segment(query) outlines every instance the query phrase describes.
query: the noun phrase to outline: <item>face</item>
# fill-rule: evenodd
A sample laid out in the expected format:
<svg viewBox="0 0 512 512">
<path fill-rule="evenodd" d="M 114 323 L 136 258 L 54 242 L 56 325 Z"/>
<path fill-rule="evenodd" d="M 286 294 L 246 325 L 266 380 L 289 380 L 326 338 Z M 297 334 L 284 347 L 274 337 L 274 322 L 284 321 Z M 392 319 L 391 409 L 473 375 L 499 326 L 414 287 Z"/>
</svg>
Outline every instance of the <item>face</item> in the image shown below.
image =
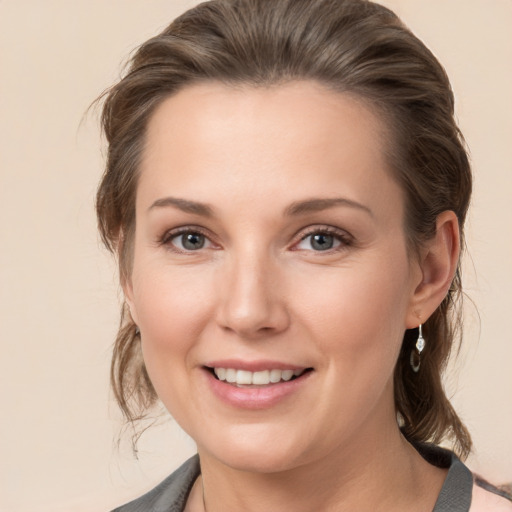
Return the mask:
<svg viewBox="0 0 512 512">
<path fill-rule="evenodd" d="M 171 414 L 197 443 L 200 455 L 237 468 L 258 471 L 275 471 L 295 467 L 340 452 L 360 437 L 377 435 L 385 425 L 395 424 L 392 382 L 393 371 L 405 329 L 416 326 L 411 308 L 420 273 L 408 256 L 403 225 L 403 192 L 392 178 L 382 153 L 386 130 L 368 108 L 350 96 L 326 90 L 315 83 L 302 82 L 268 88 L 232 88 L 219 84 L 203 84 L 187 88 L 160 104 L 149 123 L 136 200 L 136 228 L 132 274 L 125 290 L 134 320 L 140 328 L 144 360 L 155 390 Z"/>
</svg>

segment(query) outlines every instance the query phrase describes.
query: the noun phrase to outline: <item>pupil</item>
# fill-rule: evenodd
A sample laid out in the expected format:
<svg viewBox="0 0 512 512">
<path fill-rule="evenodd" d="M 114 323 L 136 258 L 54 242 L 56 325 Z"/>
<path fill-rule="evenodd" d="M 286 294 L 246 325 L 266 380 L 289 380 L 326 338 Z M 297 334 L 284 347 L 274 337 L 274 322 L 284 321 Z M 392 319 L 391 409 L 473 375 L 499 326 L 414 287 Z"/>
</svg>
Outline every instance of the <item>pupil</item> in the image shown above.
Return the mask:
<svg viewBox="0 0 512 512">
<path fill-rule="evenodd" d="M 334 243 L 333 236 L 324 234 L 317 234 L 312 236 L 312 247 L 317 250 L 327 250 L 332 248 Z"/>
<path fill-rule="evenodd" d="M 184 248 L 190 250 L 194 250 L 201 249 L 204 245 L 205 241 L 204 236 L 198 233 L 190 233 L 182 235 L 182 243 Z"/>
</svg>

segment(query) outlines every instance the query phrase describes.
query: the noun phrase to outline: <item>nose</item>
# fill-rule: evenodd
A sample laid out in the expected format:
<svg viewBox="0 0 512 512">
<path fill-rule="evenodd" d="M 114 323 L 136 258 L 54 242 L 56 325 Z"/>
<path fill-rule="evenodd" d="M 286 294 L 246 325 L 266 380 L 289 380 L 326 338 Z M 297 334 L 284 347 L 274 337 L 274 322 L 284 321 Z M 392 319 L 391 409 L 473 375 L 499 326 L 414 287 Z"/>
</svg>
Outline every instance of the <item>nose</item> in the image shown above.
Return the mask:
<svg viewBox="0 0 512 512">
<path fill-rule="evenodd" d="M 218 324 L 224 329 L 235 333 L 243 339 L 257 339 L 275 335 L 286 330 L 289 325 L 289 315 L 286 300 L 286 295 L 282 285 L 282 280 L 277 263 L 271 261 L 267 258 L 252 254 L 245 257 L 241 255 L 233 257 L 222 273 L 221 298 L 218 308 Z"/>
</svg>

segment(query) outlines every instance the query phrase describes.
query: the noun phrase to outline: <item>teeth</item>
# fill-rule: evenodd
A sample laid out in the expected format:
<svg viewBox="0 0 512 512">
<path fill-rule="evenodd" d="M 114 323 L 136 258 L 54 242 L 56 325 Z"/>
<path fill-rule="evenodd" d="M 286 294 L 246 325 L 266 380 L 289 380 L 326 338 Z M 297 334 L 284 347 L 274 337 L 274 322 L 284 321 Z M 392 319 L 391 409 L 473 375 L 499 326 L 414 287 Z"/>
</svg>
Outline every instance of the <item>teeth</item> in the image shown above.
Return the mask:
<svg viewBox="0 0 512 512">
<path fill-rule="evenodd" d="M 279 382 L 281 380 L 282 372 L 283 371 L 279 370 L 274 369 L 270 371 L 270 377 L 269 375 L 270 381 L 270 382 L 275 383 Z"/>
<path fill-rule="evenodd" d="M 222 368 L 219 368 L 215 370 L 215 372 L 218 378 L 223 381 L 226 380 L 226 373 L 227 373 L 226 369 Z"/>
<path fill-rule="evenodd" d="M 214 372 L 219 380 L 239 385 L 267 385 L 271 383 L 277 383 L 281 381 L 289 381 L 293 376 L 298 377 L 305 371 L 303 370 L 282 370 L 276 369 L 253 372 L 242 370 L 238 370 L 230 368 L 214 368 Z"/>
<path fill-rule="evenodd" d="M 293 376 L 293 370 L 284 370 L 282 373 L 282 379 L 286 381 L 289 381 Z"/>
<path fill-rule="evenodd" d="M 265 385 L 269 383 L 270 381 L 270 372 L 267 370 L 263 371 L 255 372 L 252 375 L 252 382 L 250 383 L 257 385 Z"/>
<path fill-rule="evenodd" d="M 240 370 L 238 370 L 236 374 L 236 383 L 239 384 L 249 385 L 252 384 L 252 376 L 253 376 L 252 372 Z"/>
</svg>

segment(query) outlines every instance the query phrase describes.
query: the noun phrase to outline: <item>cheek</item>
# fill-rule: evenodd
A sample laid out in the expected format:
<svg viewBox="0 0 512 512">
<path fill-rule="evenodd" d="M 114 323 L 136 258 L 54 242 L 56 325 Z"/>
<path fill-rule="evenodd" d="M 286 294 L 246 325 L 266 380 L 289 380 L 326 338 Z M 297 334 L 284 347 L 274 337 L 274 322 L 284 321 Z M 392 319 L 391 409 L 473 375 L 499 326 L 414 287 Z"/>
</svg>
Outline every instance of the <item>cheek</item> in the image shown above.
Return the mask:
<svg viewBox="0 0 512 512">
<path fill-rule="evenodd" d="M 311 282 L 315 283 L 314 288 L 302 282 L 302 289 L 294 290 L 294 296 L 299 297 L 296 303 L 302 312 L 297 315 L 302 317 L 307 328 L 313 335 L 322 351 L 330 354 L 343 364 L 344 370 L 354 375 L 361 372 L 361 365 L 368 366 L 368 371 L 379 371 L 380 367 L 388 371 L 394 366 L 399 351 L 405 328 L 405 320 L 408 307 L 409 288 L 407 279 L 403 272 L 406 263 L 405 256 L 403 265 L 400 258 L 387 262 L 380 259 L 376 265 L 363 265 L 359 268 L 336 269 L 330 274 L 319 273 Z"/>
<path fill-rule="evenodd" d="M 144 272 L 134 273 L 134 303 L 137 311 L 141 336 L 142 353 L 147 371 L 157 395 L 175 420 L 181 425 L 188 425 L 189 415 L 194 414 L 195 403 L 192 398 L 196 392 L 191 377 L 197 357 L 195 352 L 211 313 L 212 288 L 206 276 L 199 276 L 196 270 L 195 276 L 190 276 L 188 270 L 183 268 L 178 269 L 167 266 L 147 265 Z"/>
<path fill-rule="evenodd" d="M 187 269 L 160 268 L 156 269 L 150 264 L 143 273 L 134 272 L 134 302 L 142 335 L 144 358 L 152 379 L 158 378 L 157 371 L 169 372 L 164 368 L 174 361 L 181 364 L 172 365 L 179 371 L 183 368 L 184 357 L 185 363 L 211 314 L 212 281 L 196 273 L 192 276 Z"/>
</svg>

